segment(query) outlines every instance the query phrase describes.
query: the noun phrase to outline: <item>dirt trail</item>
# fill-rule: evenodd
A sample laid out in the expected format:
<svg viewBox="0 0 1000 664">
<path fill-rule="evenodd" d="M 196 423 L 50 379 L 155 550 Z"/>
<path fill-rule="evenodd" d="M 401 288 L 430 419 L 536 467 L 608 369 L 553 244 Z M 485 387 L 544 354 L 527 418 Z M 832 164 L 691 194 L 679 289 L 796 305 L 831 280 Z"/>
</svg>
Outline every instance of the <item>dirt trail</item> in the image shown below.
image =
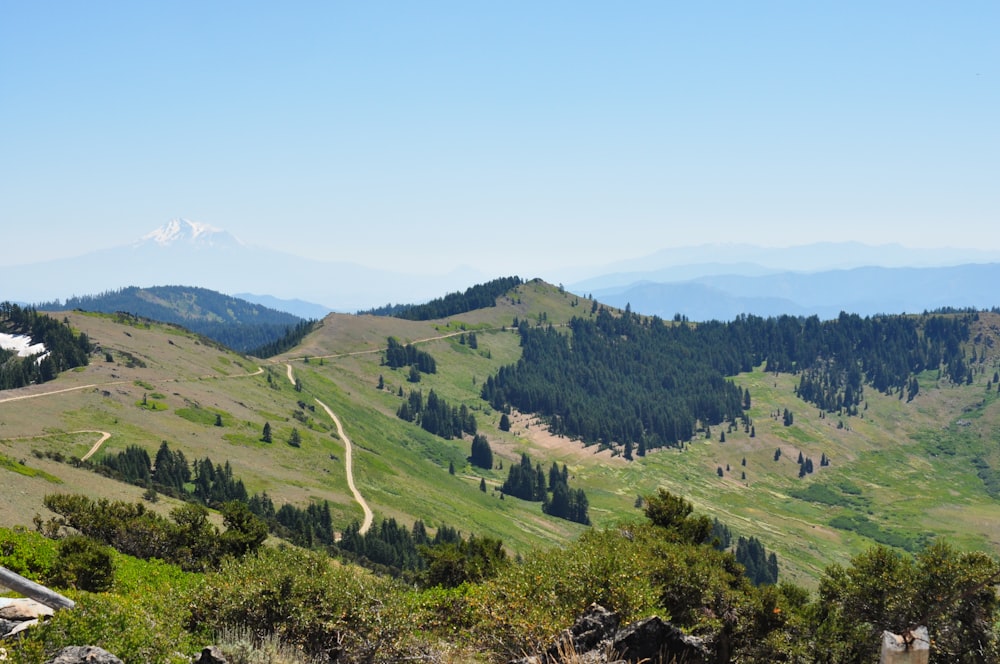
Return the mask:
<svg viewBox="0 0 1000 664">
<path fill-rule="evenodd" d="M 345 461 L 346 475 L 349 488 L 355 500 L 363 510 L 364 518 L 358 533 L 363 535 L 369 530 L 373 522 L 373 512 L 355 485 L 353 470 L 353 445 L 343 428 L 342 423 L 333 411 L 316 397 L 315 401 L 324 409 L 335 425 L 339 436 L 345 444 Z M 286 363 L 288 380 L 294 385 L 295 382 L 292 365 Z"/>
<path fill-rule="evenodd" d="M 85 431 L 71 432 L 72 433 L 99 433 L 101 436 L 86 454 L 81 459 L 81 461 L 85 461 L 88 459 L 98 451 L 103 443 L 111 437 L 111 433 L 102 431 L 90 430 L 83 430 Z"/>
<path fill-rule="evenodd" d="M 354 480 L 353 470 L 352 443 L 344 431 L 341 423 L 339 419 L 328 406 L 318 399 L 314 399 L 323 408 L 333 421 L 337 429 L 338 434 L 345 444 L 345 461 L 346 473 L 348 485 L 356 502 L 360 505 L 364 514 L 364 518 L 358 533 L 363 535 L 369 530 L 373 522 L 373 512 L 356 487 Z"/>
</svg>

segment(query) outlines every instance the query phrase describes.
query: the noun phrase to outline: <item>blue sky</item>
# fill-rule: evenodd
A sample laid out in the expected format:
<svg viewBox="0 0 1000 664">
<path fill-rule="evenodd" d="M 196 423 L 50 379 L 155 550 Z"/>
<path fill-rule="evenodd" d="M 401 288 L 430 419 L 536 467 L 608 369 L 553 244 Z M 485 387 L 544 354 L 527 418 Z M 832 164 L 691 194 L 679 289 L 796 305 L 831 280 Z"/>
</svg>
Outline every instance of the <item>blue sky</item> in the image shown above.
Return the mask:
<svg viewBox="0 0 1000 664">
<path fill-rule="evenodd" d="M 1000 249 L 1000 4 L 994 2 L 740 2 L 726 3 L 454 2 L 169 2 L 7 2 L 0 4 L 0 216 L 6 246 L 0 264 L 24 263 L 126 244 L 177 216 L 221 227 L 247 242 L 305 256 L 436 273 L 464 264 L 500 274 L 544 274 L 544 267 L 596 264 L 644 255 L 661 248 L 725 241 L 784 246 L 827 240 Z"/>
</svg>

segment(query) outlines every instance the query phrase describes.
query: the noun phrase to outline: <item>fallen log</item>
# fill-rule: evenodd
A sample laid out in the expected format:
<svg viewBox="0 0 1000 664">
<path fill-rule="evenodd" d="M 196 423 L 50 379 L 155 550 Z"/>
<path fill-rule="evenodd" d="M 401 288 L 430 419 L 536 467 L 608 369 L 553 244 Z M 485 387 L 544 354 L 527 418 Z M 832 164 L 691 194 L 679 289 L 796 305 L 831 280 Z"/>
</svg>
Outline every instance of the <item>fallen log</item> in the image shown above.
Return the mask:
<svg viewBox="0 0 1000 664">
<path fill-rule="evenodd" d="M 75 607 L 75 602 L 41 585 L 3 567 L 0 567 L 0 585 L 23 595 L 53 609 L 71 608 Z"/>
</svg>

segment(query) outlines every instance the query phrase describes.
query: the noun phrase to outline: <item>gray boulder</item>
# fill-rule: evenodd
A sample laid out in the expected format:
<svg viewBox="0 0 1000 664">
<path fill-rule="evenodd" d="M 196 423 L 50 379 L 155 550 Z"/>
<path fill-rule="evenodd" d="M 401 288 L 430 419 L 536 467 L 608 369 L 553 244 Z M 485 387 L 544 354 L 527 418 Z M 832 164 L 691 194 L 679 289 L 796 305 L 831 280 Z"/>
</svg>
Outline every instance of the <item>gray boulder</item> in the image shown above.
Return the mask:
<svg viewBox="0 0 1000 664">
<path fill-rule="evenodd" d="M 687 664 L 704 664 L 709 661 L 709 654 L 701 639 L 685 635 L 680 629 L 656 616 L 630 624 L 616 634 L 612 648 L 615 653 L 629 662 L 683 662 Z"/>
<path fill-rule="evenodd" d="M 685 635 L 680 629 L 656 617 L 641 620 L 619 629 L 620 617 L 597 604 L 592 604 L 571 628 L 563 631 L 554 643 L 541 654 L 514 660 L 509 664 L 553 664 L 563 661 L 563 656 L 573 653 L 574 661 L 585 664 L 664 664 L 676 662 L 686 664 L 706 664 L 711 661 L 710 654 L 701 639 Z"/>
<path fill-rule="evenodd" d="M 123 664 L 119 658 L 103 649 L 95 646 L 69 646 L 59 651 L 54 658 L 47 661 L 46 664 Z"/>
</svg>

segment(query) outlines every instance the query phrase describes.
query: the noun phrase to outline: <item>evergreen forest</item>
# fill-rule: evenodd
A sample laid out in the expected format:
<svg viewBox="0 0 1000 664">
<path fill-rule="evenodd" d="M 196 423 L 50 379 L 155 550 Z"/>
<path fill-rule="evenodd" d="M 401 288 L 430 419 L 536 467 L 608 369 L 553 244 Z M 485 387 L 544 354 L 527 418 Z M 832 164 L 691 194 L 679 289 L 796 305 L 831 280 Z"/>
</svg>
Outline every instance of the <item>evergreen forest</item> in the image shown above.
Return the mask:
<svg viewBox="0 0 1000 664">
<path fill-rule="evenodd" d="M 867 317 L 845 314 L 825 322 L 815 318 L 742 316 L 729 323 L 711 322 L 693 325 L 683 321 L 670 323 L 626 311 L 617 316 L 601 306 L 594 318 L 575 317 L 568 323 L 568 334 L 552 325 L 532 325 L 520 320 L 522 357 L 484 382 L 480 395 L 497 410 L 513 409 L 543 415 L 553 433 L 577 438 L 586 444 L 636 446 L 639 456 L 654 448 L 684 446 L 701 428 L 744 419 L 753 397 L 729 377 L 762 365 L 767 372 L 800 374 L 799 397 L 827 411 L 856 413 L 867 389 L 913 397 L 919 388 L 913 377 L 924 370 L 933 370 L 957 384 L 971 380 L 971 369 L 961 347 L 977 314 Z"/>
<path fill-rule="evenodd" d="M 420 305 L 388 305 L 358 313 L 385 316 L 391 316 L 412 321 L 435 320 L 484 308 L 494 307 L 497 299 L 523 283 L 519 277 L 513 276 L 498 279 L 469 287 L 463 292 L 454 292 Z"/>
</svg>

